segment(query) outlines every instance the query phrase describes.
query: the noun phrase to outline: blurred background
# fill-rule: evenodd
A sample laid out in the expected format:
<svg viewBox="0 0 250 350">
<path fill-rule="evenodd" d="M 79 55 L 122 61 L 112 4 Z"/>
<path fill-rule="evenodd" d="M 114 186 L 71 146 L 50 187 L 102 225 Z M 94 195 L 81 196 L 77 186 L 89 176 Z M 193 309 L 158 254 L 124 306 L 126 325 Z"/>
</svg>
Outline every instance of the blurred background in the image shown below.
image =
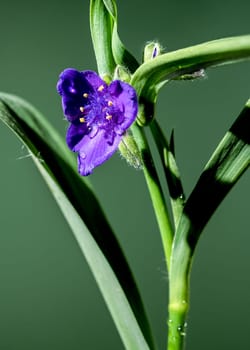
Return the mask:
<svg viewBox="0 0 250 350">
<path fill-rule="evenodd" d="M 37 170 L 22 145 L 4 125 L 0 125 L 0 155 L 1 159 L 0 190 L 0 350 L 75 350 L 124 349 L 94 280 L 84 259 L 63 217 Z M 19 95 L 34 104 L 64 136 L 68 124 L 63 119 L 60 100 L 55 88 L 59 74 L 65 67 L 74 67 L 80 70 L 96 68 L 89 31 L 88 12 L 89 0 L 58 1 L 1 0 L 0 25 L 1 50 L 0 59 L 0 90 Z M 243 177 L 223 203 L 206 228 L 198 246 L 192 272 L 191 307 L 188 322 L 187 350 L 245 349 L 249 347 L 250 278 L 249 235 L 249 191 L 250 179 L 248 171 Z M 250 94 L 250 61 L 208 70 L 206 79 L 193 82 L 172 82 L 161 91 L 157 107 L 157 115 L 167 135 L 175 128 L 177 157 L 187 195 L 191 191 L 212 151 L 240 111 Z M 164 349 L 166 341 L 167 278 L 160 238 L 142 173 L 127 166 L 116 154 L 111 160 L 95 170 L 91 180 L 131 265 L 142 293 L 159 349 Z M 217 38 L 250 33 L 249 16 L 250 0 L 191 1 L 157 0 L 152 3 L 141 0 L 118 1 L 120 36 L 129 49 L 140 59 L 146 41 L 158 39 L 165 49 L 169 51 Z"/>
</svg>

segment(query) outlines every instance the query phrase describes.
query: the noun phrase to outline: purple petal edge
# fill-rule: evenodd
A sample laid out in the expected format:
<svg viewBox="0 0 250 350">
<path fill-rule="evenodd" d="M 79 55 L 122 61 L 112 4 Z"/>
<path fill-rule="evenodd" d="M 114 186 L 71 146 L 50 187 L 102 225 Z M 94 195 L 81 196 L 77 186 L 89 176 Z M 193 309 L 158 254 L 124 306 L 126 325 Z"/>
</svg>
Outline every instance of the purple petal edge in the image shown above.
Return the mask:
<svg viewBox="0 0 250 350">
<path fill-rule="evenodd" d="M 101 130 L 95 137 L 91 139 L 87 136 L 83 139 L 81 145 L 81 149 L 78 155 L 78 170 L 81 175 L 86 176 L 92 173 L 94 168 L 100 165 L 111 157 L 116 151 L 121 140 L 121 136 L 117 135 L 115 137 L 112 144 L 108 143 L 104 136 L 105 130 Z"/>
</svg>

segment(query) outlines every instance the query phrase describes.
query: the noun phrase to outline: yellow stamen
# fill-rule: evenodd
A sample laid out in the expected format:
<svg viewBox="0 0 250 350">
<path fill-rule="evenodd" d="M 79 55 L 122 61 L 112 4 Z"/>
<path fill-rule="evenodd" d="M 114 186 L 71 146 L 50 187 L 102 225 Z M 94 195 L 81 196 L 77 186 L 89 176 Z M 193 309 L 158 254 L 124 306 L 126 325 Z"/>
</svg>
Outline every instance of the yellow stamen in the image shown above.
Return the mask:
<svg viewBox="0 0 250 350">
<path fill-rule="evenodd" d="M 86 122 L 85 121 L 85 119 L 86 118 L 83 117 L 79 118 L 79 121 L 82 123 Z"/>
<path fill-rule="evenodd" d="M 112 115 L 106 115 L 106 120 L 111 120 L 112 119 Z"/>
<path fill-rule="evenodd" d="M 104 89 L 104 85 L 100 85 L 98 89 L 99 92 L 102 92 Z"/>
<path fill-rule="evenodd" d="M 108 106 L 113 106 L 113 102 L 109 100 L 108 102 Z"/>
<path fill-rule="evenodd" d="M 80 109 L 80 110 L 83 114 L 84 110 L 84 107 L 81 106 Z"/>
<path fill-rule="evenodd" d="M 83 96 L 85 98 L 89 97 L 88 96 L 88 93 L 84 93 Z"/>
</svg>

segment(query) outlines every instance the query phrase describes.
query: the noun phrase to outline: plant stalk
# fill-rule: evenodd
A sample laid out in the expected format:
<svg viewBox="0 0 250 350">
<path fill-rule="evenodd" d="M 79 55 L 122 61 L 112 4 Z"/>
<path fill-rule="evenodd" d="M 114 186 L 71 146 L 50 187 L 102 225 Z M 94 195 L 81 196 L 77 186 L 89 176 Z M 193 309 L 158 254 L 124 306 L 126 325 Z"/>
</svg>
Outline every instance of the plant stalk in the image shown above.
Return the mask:
<svg viewBox="0 0 250 350">
<path fill-rule="evenodd" d="M 144 174 L 153 205 L 161 236 L 162 240 L 163 246 L 167 267 L 169 270 L 170 262 L 170 258 L 172 246 L 173 236 L 173 230 L 163 192 L 160 183 L 151 154 L 145 135 L 143 129 L 138 126 L 134 124 L 131 129 L 132 133 L 140 151 L 142 155 L 143 161 L 143 168 Z"/>
</svg>

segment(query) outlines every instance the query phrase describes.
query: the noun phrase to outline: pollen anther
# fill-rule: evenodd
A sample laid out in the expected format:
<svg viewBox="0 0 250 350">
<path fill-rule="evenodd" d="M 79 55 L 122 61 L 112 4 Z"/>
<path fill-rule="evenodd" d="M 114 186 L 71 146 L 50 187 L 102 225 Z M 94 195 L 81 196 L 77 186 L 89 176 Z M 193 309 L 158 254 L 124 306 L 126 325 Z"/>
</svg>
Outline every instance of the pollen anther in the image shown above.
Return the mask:
<svg viewBox="0 0 250 350">
<path fill-rule="evenodd" d="M 88 97 L 88 93 L 83 93 L 83 97 L 86 98 Z"/>
<path fill-rule="evenodd" d="M 80 117 L 79 120 L 82 124 L 83 123 L 85 122 L 85 118 L 84 117 Z"/>
<path fill-rule="evenodd" d="M 113 106 L 113 103 L 110 99 L 108 102 L 108 106 L 110 107 Z"/>
<path fill-rule="evenodd" d="M 98 88 L 98 91 L 101 92 L 104 90 L 104 85 L 100 85 Z"/>
<path fill-rule="evenodd" d="M 106 120 L 111 120 L 112 119 L 112 115 L 108 114 L 107 116 L 106 114 Z"/>
<path fill-rule="evenodd" d="M 82 106 L 79 108 L 81 110 L 79 111 L 83 113 L 84 111 L 84 107 Z"/>
</svg>

